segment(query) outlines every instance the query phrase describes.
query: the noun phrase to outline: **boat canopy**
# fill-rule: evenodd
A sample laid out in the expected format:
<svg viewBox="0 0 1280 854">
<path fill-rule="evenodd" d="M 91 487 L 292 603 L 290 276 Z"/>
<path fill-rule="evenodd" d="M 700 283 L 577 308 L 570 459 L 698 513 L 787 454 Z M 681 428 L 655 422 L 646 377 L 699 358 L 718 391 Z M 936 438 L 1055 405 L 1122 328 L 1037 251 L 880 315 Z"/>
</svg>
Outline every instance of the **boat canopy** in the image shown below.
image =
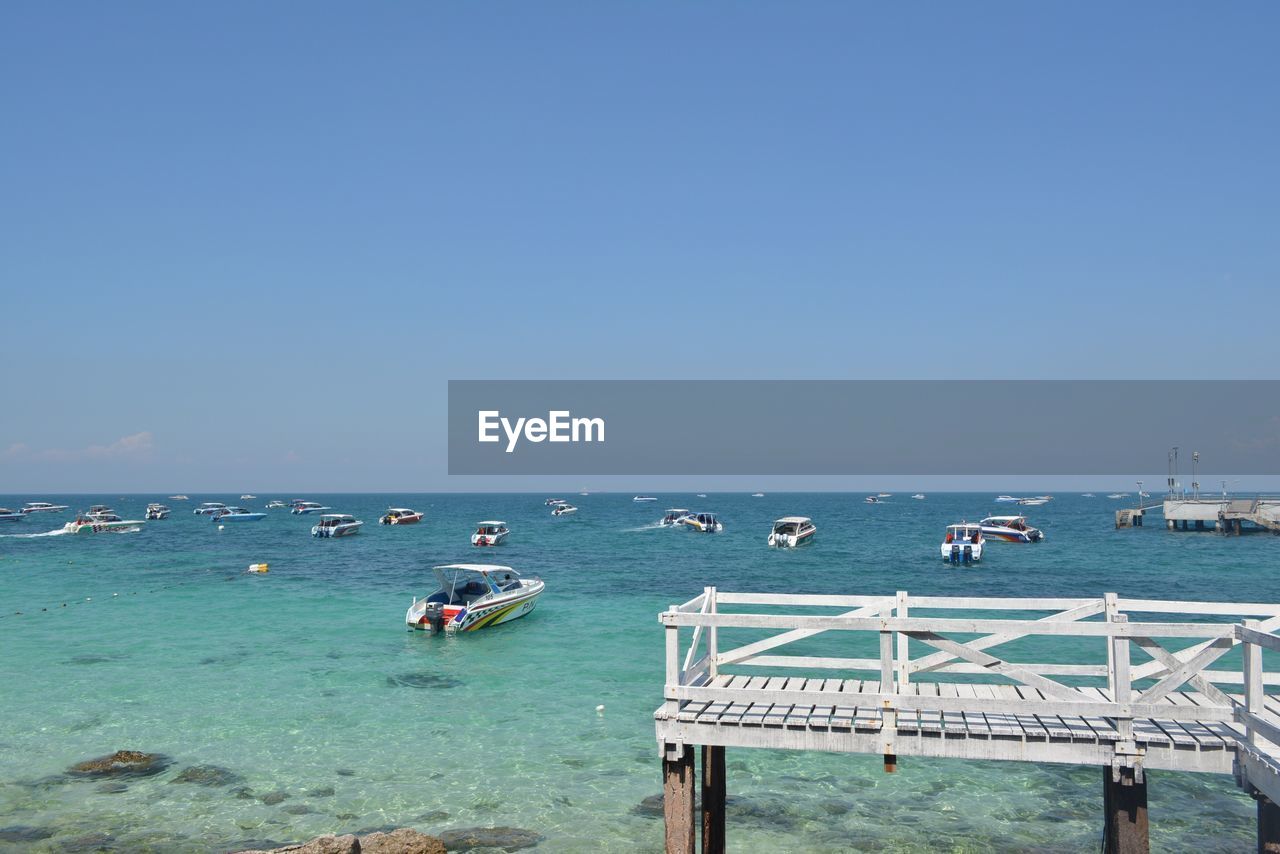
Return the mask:
<svg viewBox="0 0 1280 854">
<path fill-rule="evenodd" d="M 332 523 L 343 522 L 348 522 L 355 521 L 353 516 L 345 514 L 325 514 L 321 516 L 321 522 L 322 526 L 326 522 Z"/>
<path fill-rule="evenodd" d="M 412 509 L 406 508 L 388 508 L 388 513 L 397 514 L 412 514 L 416 512 Z"/>
<path fill-rule="evenodd" d="M 776 520 L 775 525 L 785 524 L 794 524 L 798 525 L 811 522 L 810 517 L 788 516 Z"/>
<path fill-rule="evenodd" d="M 498 565 L 464 564 L 452 564 L 433 567 L 434 572 L 441 585 L 441 590 L 448 594 L 447 602 L 454 602 L 458 596 L 473 598 L 490 594 L 497 595 L 505 591 L 521 587 L 520 574 L 510 567 Z"/>
<path fill-rule="evenodd" d="M 502 521 L 487 520 L 477 523 L 481 526 L 492 527 L 505 526 L 506 523 Z"/>
</svg>

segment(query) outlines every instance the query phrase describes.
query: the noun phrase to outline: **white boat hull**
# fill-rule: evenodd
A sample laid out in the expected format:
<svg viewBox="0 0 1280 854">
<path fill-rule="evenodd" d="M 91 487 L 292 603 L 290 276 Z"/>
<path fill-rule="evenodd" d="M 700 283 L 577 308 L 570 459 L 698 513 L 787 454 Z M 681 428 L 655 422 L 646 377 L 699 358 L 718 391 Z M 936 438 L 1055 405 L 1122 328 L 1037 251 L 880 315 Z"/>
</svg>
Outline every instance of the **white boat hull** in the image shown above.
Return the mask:
<svg viewBox="0 0 1280 854">
<path fill-rule="evenodd" d="M 533 610 L 545 586 L 540 580 L 508 595 L 481 602 L 473 611 L 470 607 L 443 606 L 445 621 L 443 627 L 446 632 L 465 632 L 498 625 L 520 618 Z M 428 601 L 424 599 L 413 604 L 407 611 L 406 622 L 412 628 L 418 630 L 429 630 L 431 626 L 427 615 Z"/>
<path fill-rule="evenodd" d="M 339 525 L 322 527 L 318 525 L 312 528 L 312 536 L 319 538 L 334 538 L 356 535 L 364 522 L 357 521 Z"/>
<path fill-rule="evenodd" d="M 953 563 L 968 563 L 981 561 L 984 543 L 952 542 L 944 542 L 940 548 L 942 560 Z"/>
<path fill-rule="evenodd" d="M 476 546 L 493 546 L 500 545 L 507 537 L 509 532 L 502 532 L 504 533 L 489 535 L 473 534 L 471 538 L 471 543 Z"/>
</svg>

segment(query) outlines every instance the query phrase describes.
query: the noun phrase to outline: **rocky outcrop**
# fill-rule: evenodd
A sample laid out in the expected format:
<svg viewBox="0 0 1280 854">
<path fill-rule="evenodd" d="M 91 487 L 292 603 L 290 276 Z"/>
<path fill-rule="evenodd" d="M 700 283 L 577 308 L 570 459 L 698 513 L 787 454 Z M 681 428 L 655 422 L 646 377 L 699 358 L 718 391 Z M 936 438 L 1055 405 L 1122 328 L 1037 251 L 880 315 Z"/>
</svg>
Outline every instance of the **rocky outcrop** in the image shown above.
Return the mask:
<svg viewBox="0 0 1280 854">
<path fill-rule="evenodd" d="M 445 854 L 447 849 L 441 840 L 408 828 L 402 828 L 388 833 L 373 833 L 360 838 L 360 854 Z"/>
<path fill-rule="evenodd" d="M 403 828 L 388 832 L 374 832 L 361 837 L 350 834 L 343 836 L 328 835 L 315 838 L 305 843 L 266 850 L 254 850 L 238 852 L 238 854 L 444 854 L 448 850 L 441 840 L 408 828 Z"/>
<path fill-rule="evenodd" d="M 67 769 L 67 775 L 79 777 L 143 777 L 157 774 L 165 770 L 171 763 L 168 757 L 158 754 L 151 754 L 138 751 L 122 750 L 109 755 L 87 760 L 76 764 Z"/>
</svg>

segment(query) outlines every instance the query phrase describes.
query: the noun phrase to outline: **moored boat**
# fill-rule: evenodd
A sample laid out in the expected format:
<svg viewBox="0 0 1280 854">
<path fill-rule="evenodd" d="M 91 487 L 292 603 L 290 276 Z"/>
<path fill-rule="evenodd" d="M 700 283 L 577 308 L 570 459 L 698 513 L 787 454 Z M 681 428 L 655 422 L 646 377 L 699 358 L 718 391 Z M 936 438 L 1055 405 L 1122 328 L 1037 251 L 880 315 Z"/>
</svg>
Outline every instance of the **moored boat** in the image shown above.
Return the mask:
<svg viewBox="0 0 1280 854">
<path fill-rule="evenodd" d="M 547 498 L 544 502 L 544 506 L 553 506 L 565 503 L 565 499 L 555 498 Z"/>
<path fill-rule="evenodd" d="M 912 494 L 911 498 L 915 500 L 926 500 L 926 495 L 921 493 Z"/>
<path fill-rule="evenodd" d="M 210 514 L 213 521 L 218 523 L 231 522 L 248 522 L 259 521 L 266 517 L 266 513 L 253 511 L 240 507 L 226 507 L 223 510 Z"/>
<path fill-rule="evenodd" d="M 816 533 L 816 528 L 809 517 L 788 516 L 776 520 L 767 541 L 769 546 L 786 547 L 794 547 L 810 541 Z"/>
<path fill-rule="evenodd" d="M 988 539 L 994 538 L 1010 542 L 1038 542 L 1044 539 L 1043 532 L 1038 529 L 1027 524 L 1025 517 L 1019 516 L 990 516 L 979 522 L 984 536 Z"/>
<path fill-rule="evenodd" d="M 505 623 L 523 616 L 533 609 L 545 586 L 539 577 L 523 577 L 510 567 L 478 564 L 451 564 L 434 567 L 433 571 L 439 583 L 439 588 L 424 599 L 415 599 L 406 614 L 406 622 L 411 628 L 436 632 L 472 631 Z"/>
<path fill-rule="evenodd" d="M 878 496 L 870 495 L 864 499 L 864 503 L 875 504 L 882 503 L 880 498 Z"/>
<path fill-rule="evenodd" d="M 28 502 L 23 507 L 20 512 L 27 514 L 39 512 L 58 512 L 67 510 L 69 506 L 61 505 L 57 505 L 45 502 Z"/>
<path fill-rule="evenodd" d="M 501 544 L 508 536 L 510 532 L 505 522 L 492 520 L 478 522 L 477 531 L 471 536 L 471 544 L 478 546 L 495 546 Z"/>
<path fill-rule="evenodd" d="M 407 508 L 389 508 L 387 512 L 379 519 L 379 523 L 385 525 L 402 525 L 415 524 L 421 521 L 423 514 L 414 510 Z"/>
<path fill-rule="evenodd" d="M 563 501 L 562 503 L 555 505 L 552 511 L 552 516 L 560 516 L 572 514 L 577 512 L 577 508 L 574 506 Z"/>
<path fill-rule="evenodd" d="M 976 524 L 961 523 L 948 526 L 946 534 L 940 549 L 943 560 L 953 563 L 970 563 L 980 561 L 982 556 L 984 539 L 981 526 Z"/>
<path fill-rule="evenodd" d="M 0 522 L 18 522 L 25 518 L 25 514 L 21 511 L 15 511 L 5 508 L 0 508 Z"/>
<path fill-rule="evenodd" d="M 258 497 L 252 494 L 244 494 L 240 496 L 240 500 L 250 500 L 255 499 Z"/>
<path fill-rule="evenodd" d="M 317 502 L 305 501 L 294 501 L 291 505 L 291 513 L 297 515 L 305 515 L 323 512 L 332 509 Z"/>
<path fill-rule="evenodd" d="M 265 505 L 266 509 L 272 509 L 287 508 L 289 505 L 282 501 L 276 500 L 272 500 Z"/>
<path fill-rule="evenodd" d="M 152 503 L 147 506 L 145 517 L 146 520 L 159 520 L 168 518 L 170 514 L 170 510 L 167 506 L 156 503 Z"/>
<path fill-rule="evenodd" d="M 145 521 L 133 520 L 124 520 L 114 512 L 91 512 L 77 515 L 75 520 L 64 525 L 63 531 L 70 533 L 99 533 L 103 532 L 136 529 L 144 525 Z"/>
<path fill-rule="evenodd" d="M 693 530 L 704 533 L 718 533 L 723 531 L 724 526 L 713 513 L 690 513 L 681 519 L 680 523 Z"/>
<path fill-rule="evenodd" d="M 226 504 L 215 502 L 204 502 L 192 510 L 193 514 L 198 515 L 211 515 L 222 511 L 226 509 Z"/>
<path fill-rule="evenodd" d="M 657 501 L 656 497 L 640 495 L 632 497 L 634 502 L 644 502 Z"/>
<path fill-rule="evenodd" d="M 189 500 L 188 495 L 180 494 L 168 496 L 169 500 L 182 501 Z"/>
<path fill-rule="evenodd" d="M 314 537 L 321 538 L 334 538 L 355 535 L 364 522 L 356 520 L 353 516 L 346 514 L 324 514 L 318 524 L 313 527 L 311 532 Z"/>
</svg>

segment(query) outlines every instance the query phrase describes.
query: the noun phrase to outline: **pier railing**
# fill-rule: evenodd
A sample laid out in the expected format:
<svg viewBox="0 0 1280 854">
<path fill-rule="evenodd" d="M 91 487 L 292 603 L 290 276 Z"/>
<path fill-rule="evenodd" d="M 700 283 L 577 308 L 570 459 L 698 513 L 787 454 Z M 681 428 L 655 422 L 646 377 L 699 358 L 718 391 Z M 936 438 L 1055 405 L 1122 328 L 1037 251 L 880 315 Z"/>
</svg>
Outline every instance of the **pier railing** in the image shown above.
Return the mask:
<svg viewBox="0 0 1280 854">
<path fill-rule="evenodd" d="M 1170 601 L 1122 598 L 1110 593 L 1095 599 L 1042 599 L 912 596 L 905 592 L 880 597 L 729 593 L 709 587 L 699 596 L 660 615 L 667 634 L 666 709 L 674 715 L 683 703 L 727 701 L 782 704 L 848 703 L 848 692 L 804 681 L 803 690 L 791 690 L 788 680 L 758 679 L 730 687 L 715 679 L 731 667 L 788 668 L 793 672 L 832 670 L 871 673 L 879 677 L 860 687 L 859 703 L 878 707 L 887 726 L 898 711 L 1000 713 L 1009 709 L 1009 697 L 962 690 L 959 696 L 908 689 L 909 684 L 958 674 L 962 686 L 982 674 L 1016 687 L 1019 712 L 1113 719 L 1120 741 L 1129 739 L 1133 718 L 1241 723 L 1248 727 L 1249 737 L 1280 743 L 1280 718 L 1264 707 L 1265 685 L 1280 685 L 1280 673 L 1264 670 L 1262 650 L 1280 651 L 1280 605 Z M 1027 662 L 996 655 L 993 650 L 1012 641 L 1036 636 L 1083 639 L 1096 660 L 1079 663 Z M 826 633 L 873 633 L 879 639 L 879 657 L 782 654 L 782 647 Z M 721 632 L 733 629 L 775 630 L 776 635 L 723 649 Z M 1237 646 L 1244 647 L 1243 670 L 1215 670 L 1210 667 Z M 1106 689 L 1086 691 L 1062 681 L 1061 677 L 1105 679 Z M 1178 705 L 1169 696 L 1185 685 L 1197 692 L 1197 705 Z M 844 609 L 828 615 L 778 613 L 783 607 Z M 990 616 L 1002 611 L 1051 612 L 1034 620 Z M 1209 617 L 1181 622 L 1131 618 L 1129 614 Z M 912 610 L 967 612 L 956 616 L 912 616 Z M 1244 696 L 1232 697 L 1218 686 L 1243 686 Z M 682 658 L 681 628 L 692 630 Z M 768 605 L 768 612 L 722 609 Z M 1147 660 L 1134 662 L 1135 646 Z M 1187 641 L 1178 649 L 1169 641 Z"/>
</svg>

